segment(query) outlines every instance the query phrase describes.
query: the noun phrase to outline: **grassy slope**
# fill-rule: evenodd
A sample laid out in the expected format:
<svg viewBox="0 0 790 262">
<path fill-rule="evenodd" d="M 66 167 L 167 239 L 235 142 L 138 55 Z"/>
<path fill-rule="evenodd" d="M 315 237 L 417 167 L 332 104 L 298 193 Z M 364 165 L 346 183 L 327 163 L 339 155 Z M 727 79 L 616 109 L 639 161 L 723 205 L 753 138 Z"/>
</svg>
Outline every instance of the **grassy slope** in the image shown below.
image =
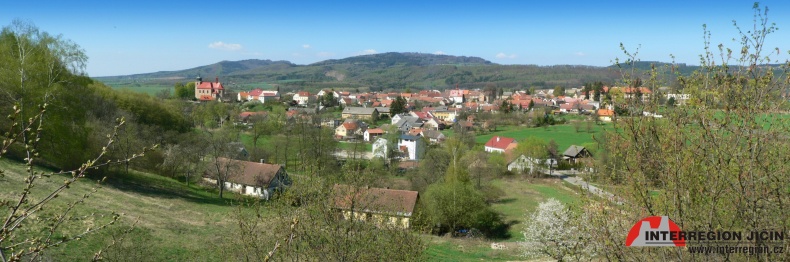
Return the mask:
<svg viewBox="0 0 790 262">
<path fill-rule="evenodd" d="M 146 259 L 154 261 L 205 260 L 223 260 L 213 247 L 223 242 L 223 232 L 235 229 L 235 223 L 230 215 L 237 210 L 226 201 L 218 199 L 216 194 L 192 187 L 187 187 L 182 183 L 171 179 L 149 174 L 136 173 L 132 175 L 108 179 L 104 186 L 71 213 L 75 218 L 92 214 L 109 216 L 112 211 L 125 214 L 119 222 L 107 230 L 91 235 L 80 241 L 72 242 L 49 251 L 46 255 L 59 261 L 84 261 L 90 259 L 98 249 L 108 244 L 112 236 L 137 221 L 137 226 L 128 237 L 127 244 L 132 243 L 145 249 Z M 0 160 L 0 169 L 7 171 L 5 177 L 0 178 L 0 198 L 11 199 L 21 191 L 23 166 L 8 160 Z M 73 201 L 96 185 L 95 182 L 85 179 L 75 184 L 60 197 L 53 201 L 45 211 L 61 211 L 65 203 Z M 43 193 L 55 188 L 65 177 L 52 177 L 39 180 L 34 192 L 34 197 L 41 197 Z M 94 219 L 68 221 L 62 228 L 74 233 L 82 231 L 88 226 L 98 224 Z"/>
<path fill-rule="evenodd" d="M 498 202 L 493 204 L 492 207 L 503 214 L 505 221 L 512 223 L 510 230 L 511 238 L 504 240 L 492 240 L 488 241 L 475 239 L 454 239 L 443 237 L 430 237 L 426 239 L 430 244 L 425 253 L 429 261 L 504 261 L 523 260 L 519 255 L 517 242 L 522 240 L 521 232 L 524 227 L 523 223 L 526 213 L 534 211 L 539 203 L 549 198 L 555 198 L 567 204 L 573 204 L 579 202 L 579 196 L 574 189 L 570 188 L 559 180 L 553 179 L 544 179 L 528 180 L 516 178 L 508 178 L 504 179 L 496 179 L 490 182 L 504 191 L 505 195 Z M 489 247 L 492 242 L 504 243 L 508 250 L 494 250 Z"/>
</svg>

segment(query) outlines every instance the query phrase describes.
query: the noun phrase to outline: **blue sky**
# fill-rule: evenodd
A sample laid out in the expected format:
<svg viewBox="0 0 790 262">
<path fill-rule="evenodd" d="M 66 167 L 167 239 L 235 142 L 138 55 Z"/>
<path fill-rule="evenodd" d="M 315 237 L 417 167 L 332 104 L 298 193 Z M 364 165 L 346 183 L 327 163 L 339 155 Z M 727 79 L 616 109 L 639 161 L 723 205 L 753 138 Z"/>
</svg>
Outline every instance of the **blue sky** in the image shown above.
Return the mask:
<svg viewBox="0 0 790 262">
<path fill-rule="evenodd" d="M 304 64 L 365 54 L 391 52 L 415 52 L 480 57 L 499 64 L 528 64 L 547 65 L 564 64 L 604 66 L 624 56 L 619 47 L 621 42 L 632 51 L 639 47 L 639 59 L 647 61 L 670 61 L 673 53 L 677 62 L 697 64 L 703 49 L 703 23 L 712 33 L 711 43 L 738 48 L 732 39 L 738 35 L 731 22 L 736 19 L 742 27 L 752 27 L 752 1 L 410 1 L 289 1 L 283 4 L 264 1 L 140 1 L 13 1 L 0 7 L 0 24 L 8 26 L 15 17 L 32 22 L 42 30 L 69 38 L 84 48 L 90 59 L 86 70 L 90 76 L 121 75 L 185 69 L 226 60 L 259 59 L 283 60 Z M 765 45 L 780 48 L 785 55 L 790 48 L 781 44 L 790 43 L 790 4 L 785 1 L 762 1 L 761 5 L 769 7 L 769 19 L 780 28 Z"/>
</svg>

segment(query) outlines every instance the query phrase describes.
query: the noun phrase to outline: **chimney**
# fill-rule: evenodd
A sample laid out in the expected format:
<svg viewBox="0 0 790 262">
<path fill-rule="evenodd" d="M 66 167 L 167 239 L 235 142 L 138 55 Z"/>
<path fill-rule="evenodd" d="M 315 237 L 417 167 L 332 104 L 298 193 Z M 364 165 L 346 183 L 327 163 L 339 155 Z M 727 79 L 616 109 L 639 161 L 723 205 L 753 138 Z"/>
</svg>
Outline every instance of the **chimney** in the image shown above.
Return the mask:
<svg viewBox="0 0 790 262">
<path fill-rule="evenodd" d="M 262 158 L 261 157 L 260 162 L 261 164 L 265 163 L 264 159 Z"/>
<path fill-rule="evenodd" d="M 497 136 L 496 138 L 496 142 L 499 142 L 500 141 L 500 137 Z"/>
<path fill-rule="evenodd" d="M 218 78 L 217 76 L 215 79 L 216 84 L 217 83 L 219 83 Z"/>
</svg>

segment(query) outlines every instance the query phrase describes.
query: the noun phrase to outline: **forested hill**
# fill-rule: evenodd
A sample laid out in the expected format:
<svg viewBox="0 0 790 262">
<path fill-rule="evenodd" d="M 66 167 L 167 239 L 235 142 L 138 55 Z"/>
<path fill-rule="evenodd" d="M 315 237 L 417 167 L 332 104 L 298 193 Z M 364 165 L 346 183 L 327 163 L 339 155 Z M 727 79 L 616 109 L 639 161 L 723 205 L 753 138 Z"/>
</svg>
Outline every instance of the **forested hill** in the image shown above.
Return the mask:
<svg viewBox="0 0 790 262">
<path fill-rule="evenodd" d="M 577 87 L 587 82 L 600 81 L 607 83 L 614 83 L 621 79 L 620 68 L 614 66 L 604 67 L 573 65 L 540 66 L 534 65 L 500 65 L 478 57 L 471 57 L 414 53 L 383 53 L 322 61 L 308 65 L 297 65 L 287 61 L 256 60 L 226 61 L 204 66 L 183 70 L 124 76 L 102 77 L 95 78 L 117 88 L 133 88 L 143 86 L 171 86 L 177 82 L 191 81 L 198 76 L 208 79 L 220 78 L 222 82 L 227 83 L 232 87 L 245 88 L 272 85 L 276 85 L 287 91 L 298 89 L 341 88 L 350 88 L 375 90 L 402 89 L 408 87 L 419 89 L 442 89 L 458 85 L 464 88 L 481 88 L 487 85 L 493 84 L 503 88 L 553 88 L 554 86 Z M 638 70 L 650 69 L 650 64 L 667 65 L 659 62 L 641 62 L 636 64 Z M 682 72 L 689 71 L 694 68 L 682 65 Z"/>
</svg>

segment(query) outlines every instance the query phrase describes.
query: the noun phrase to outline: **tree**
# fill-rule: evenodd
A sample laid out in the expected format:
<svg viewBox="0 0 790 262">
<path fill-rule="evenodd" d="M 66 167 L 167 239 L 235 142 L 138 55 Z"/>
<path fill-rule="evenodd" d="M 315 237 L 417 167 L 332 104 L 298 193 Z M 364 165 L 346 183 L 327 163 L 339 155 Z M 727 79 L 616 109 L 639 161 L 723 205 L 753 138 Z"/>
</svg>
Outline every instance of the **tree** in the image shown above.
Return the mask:
<svg viewBox="0 0 790 262">
<path fill-rule="evenodd" d="M 4 218 L 0 228 L 0 261 L 18 261 L 24 258 L 33 261 L 40 259 L 40 255 L 49 248 L 68 243 L 105 229 L 118 221 L 122 215 L 114 213 L 106 217 L 96 214 L 80 218 L 71 217 L 74 207 L 83 203 L 99 189 L 98 185 L 73 202 L 60 203 L 51 201 L 70 189 L 70 185 L 86 177 L 89 171 L 141 157 L 148 149 L 144 148 L 140 154 L 136 154 L 130 158 L 113 160 L 106 157 L 108 148 L 114 143 L 115 133 L 108 135 L 108 140 L 100 153 L 73 170 L 54 172 L 41 171 L 33 166 L 40 153 L 39 147 L 43 129 L 46 125 L 45 116 L 47 105 L 43 104 L 40 108 L 40 112 L 28 119 L 22 118 L 20 106 L 13 106 L 14 114 L 8 118 L 14 123 L 8 129 L 0 150 L 0 157 L 4 156 L 12 146 L 24 145 L 26 171 L 21 185 L 21 191 L 13 201 L 0 201 L 0 214 Z M 41 183 L 37 182 L 43 178 L 65 176 L 64 182 L 54 189 L 45 191 L 39 196 L 33 194 L 33 188 Z M 76 234 L 70 234 L 63 228 L 80 226 L 88 220 L 92 226 Z M 115 131 L 124 124 L 124 119 L 119 119 Z M 21 232 L 23 228 L 31 227 L 35 231 Z M 93 259 L 100 259 L 102 250 L 99 250 Z M 0 178 L 5 174 L 0 169 Z M 54 213 L 45 210 L 55 209 Z M 39 228 L 42 224 L 46 226 Z"/>
<path fill-rule="evenodd" d="M 587 243 L 589 236 L 583 226 L 579 218 L 563 204 L 554 198 L 547 199 L 547 201 L 540 203 L 536 210 L 531 215 L 527 215 L 525 221 L 526 228 L 522 231 L 525 241 L 520 243 L 525 257 L 538 257 L 547 256 L 558 261 L 565 261 L 571 259 L 578 261 L 590 259 L 595 255 L 591 245 Z"/>
<path fill-rule="evenodd" d="M 335 200 L 339 197 L 347 196 L 352 206 L 365 206 L 362 200 L 364 185 L 372 181 L 366 179 L 376 175 L 366 170 L 361 170 L 357 173 L 353 172 L 343 173 L 351 191 L 343 191 L 332 185 L 339 181 L 331 179 L 306 178 L 299 182 L 300 190 L 289 190 L 267 203 L 258 201 L 246 204 L 234 214 L 239 226 L 237 232 L 227 239 L 232 244 L 228 246 L 230 259 L 248 261 L 374 261 L 384 259 L 395 261 L 421 261 L 426 245 L 421 236 L 413 232 L 385 223 L 378 225 L 370 219 L 362 220 L 354 216 L 345 219 L 339 214 Z"/>
<path fill-rule="evenodd" d="M 413 190 L 424 193 L 428 186 L 442 180 L 447 171 L 450 157 L 448 152 L 439 148 L 429 148 L 427 151 L 423 160 L 419 162 L 419 166 L 416 172 L 409 173 L 409 178 Z"/>
<path fill-rule="evenodd" d="M 551 139 L 547 145 L 546 147 L 550 158 L 559 159 L 560 157 L 558 146 L 554 139 Z"/>
<path fill-rule="evenodd" d="M 390 113 L 392 116 L 403 113 L 407 112 L 406 108 L 407 104 L 406 99 L 400 96 L 397 96 L 390 106 Z"/>
<path fill-rule="evenodd" d="M 175 97 L 181 99 L 191 99 L 195 98 L 195 93 L 194 95 L 195 89 L 195 84 L 194 82 L 190 82 L 186 84 L 186 85 L 180 82 L 179 82 L 174 85 L 174 89 Z"/>
<path fill-rule="evenodd" d="M 555 86 L 553 90 L 553 93 L 554 97 L 557 97 L 565 95 L 565 88 L 560 86 Z"/>
<path fill-rule="evenodd" d="M 219 131 L 213 132 L 205 131 L 208 139 L 207 144 L 208 164 L 207 171 L 212 179 L 215 180 L 217 188 L 219 191 L 219 197 L 223 199 L 226 182 L 231 178 L 239 175 L 243 172 L 242 167 L 238 161 L 231 161 L 232 157 L 237 149 L 233 147 L 231 143 L 235 141 L 234 136 L 230 130 L 220 130 Z"/>
<path fill-rule="evenodd" d="M 624 186 L 614 193 L 624 200 L 615 217 L 610 210 L 590 209 L 592 226 L 604 229 L 592 235 L 603 259 L 628 261 L 657 259 L 682 260 L 738 260 L 781 261 L 790 258 L 789 254 L 694 254 L 667 249 L 652 249 L 636 250 L 622 247 L 622 234 L 607 235 L 603 232 L 618 232 L 620 228 L 630 228 L 634 222 L 647 216 L 667 216 L 681 225 L 684 231 L 735 231 L 750 232 L 770 230 L 786 231 L 790 226 L 788 210 L 790 206 L 790 193 L 786 187 L 790 183 L 788 155 L 790 126 L 785 116 L 777 113 L 788 105 L 788 101 L 781 98 L 780 92 L 788 88 L 787 62 L 777 66 L 775 50 L 765 50 L 763 44 L 776 29 L 767 19 L 767 10 L 754 5 L 754 26 L 743 32 L 736 22 L 741 45 L 731 49 L 720 44 L 718 49 L 710 46 L 710 32 L 704 31 L 705 50 L 701 57 L 701 70 L 687 76 L 678 75 L 677 83 L 689 95 L 688 106 L 669 109 L 662 119 L 636 117 L 618 119 L 617 126 L 622 132 L 606 131 L 599 155 L 608 156 L 596 169 L 600 178 L 607 183 Z M 761 248 L 787 244 L 765 241 L 744 241 L 739 243 Z M 651 88 L 663 85 L 657 77 L 645 78 L 645 85 Z M 630 104 L 651 111 L 659 106 L 655 100 L 642 105 Z M 635 55 L 626 52 L 629 61 Z"/>
</svg>

